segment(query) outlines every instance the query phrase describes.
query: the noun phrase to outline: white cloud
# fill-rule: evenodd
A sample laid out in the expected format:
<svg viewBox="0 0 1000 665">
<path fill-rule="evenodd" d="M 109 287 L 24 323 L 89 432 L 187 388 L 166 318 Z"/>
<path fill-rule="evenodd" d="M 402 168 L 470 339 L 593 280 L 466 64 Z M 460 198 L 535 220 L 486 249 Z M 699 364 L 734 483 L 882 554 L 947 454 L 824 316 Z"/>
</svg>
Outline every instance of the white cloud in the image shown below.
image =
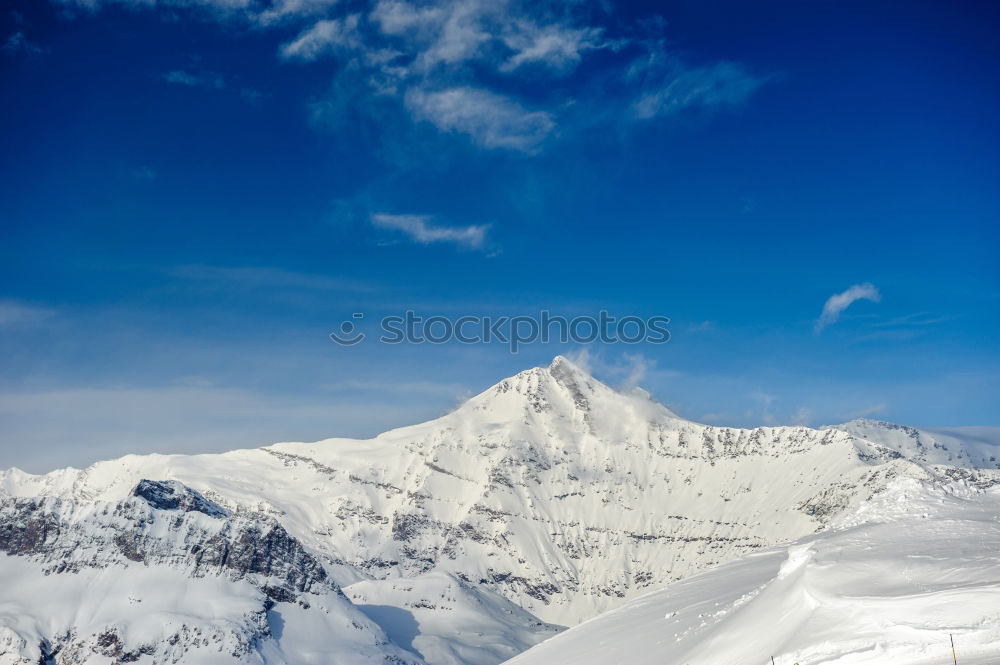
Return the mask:
<svg viewBox="0 0 1000 665">
<path fill-rule="evenodd" d="M 380 213 L 371 215 L 371 223 L 378 228 L 400 231 L 419 244 L 450 243 L 473 249 L 479 249 L 483 247 L 486 241 L 487 225 L 474 225 L 458 227 L 448 227 L 431 225 L 429 216 L 419 215 L 395 215 Z"/>
<path fill-rule="evenodd" d="M 644 78 L 645 91 L 635 101 L 632 108 L 635 117 L 643 120 L 670 115 L 689 108 L 698 107 L 708 109 L 743 105 L 753 93 L 770 78 L 750 74 L 742 65 L 730 62 L 720 62 L 704 67 L 689 68 L 678 60 L 666 58 L 661 54 L 654 54 L 648 59 L 633 66 L 631 77 Z"/>
<path fill-rule="evenodd" d="M 455 132 L 468 135 L 477 144 L 486 148 L 499 148 L 528 153 L 535 152 L 557 125 L 551 113 L 540 111 L 529 111 L 512 99 L 482 89 L 467 87 L 457 87 L 438 91 L 429 91 L 419 88 L 409 90 L 405 98 L 406 104 L 415 118 L 429 122 L 443 132 Z"/>
<path fill-rule="evenodd" d="M 467 135 L 479 147 L 537 154 L 559 123 L 572 128 L 617 121 L 666 117 L 685 109 L 708 110 L 745 103 L 770 77 L 754 75 L 737 63 L 719 62 L 697 67 L 687 66 L 665 51 L 661 36 L 643 37 L 643 30 L 663 31 L 665 23 L 611 21 L 606 28 L 592 24 L 593 7 L 575 1 L 558 6 L 509 0 L 369 0 L 354 4 L 333 0 L 51 0 L 58 3 L 97 10 L 106 5 L 118 4 L 176 13 L 177 8 L 193 9 L 212 19 L 262 28 L 300 24 L 301 32 L 278 48 L 278 58 L 309 63 L 335 54 L 342 64 L 326 97 L 309 100 L 310 118 L 338 117 L 340 109 L 370 103 L 402 104 L 412 120 L 429 122 L 441 132 Z M 578 66 L 588 52 L 600 49 L 644 51 L 626 71 L 616 71 L 583 86 L 586 93 L 576 96 L 569 85 L 554 85 Z M 529 66 L 544 85 L 533 87 L 535 98 L 516 100 L 492 84 Z M 221 88 L 226 83 L 221 77 L 180 70 L 168 73 L 167 80 L 178 84 Z M 329 122 L 315 122 L 316 126 L 332 127 Z M 245 95 L 252 103 L 257 95 Z"/>
<path fill-rule="evenodd" d="M 450 7 L 435 39 L 427 49 L 421 54 L 419 59 L 424 68 L 430 68 L 440 63 L 449 64 L 460 63 L 480 55 L 484 47 L 494 37 L 484 24 L 485 12 L 492 7 L 490 3 L 479 0 L 466 0 L 462 2 L 453 2 Z M 493 3 L 493 9 L 498 9 L 502 3 Z"/>
<path fill-rule="evenodd" d="M 453 0 L 431 5 L 420 6 L 404 0 L 380 0 L 371 13 L 371 18 L 384 35 L 403 38 L 418 68 L 425 73 L 439 65 L 455 65 L 486 55 L 487 45 L 494 39 L 495 33 L 490 28 L 490 23 L 502 16 L 507 3 L 503 0 Z"/>
<path fill-rule="evenodd" d="M 541 25 L 528 21 L 517 21 L 503 38 L 504 44 L 514 52 L 500 67 L 500 71 L 510 72 L 524 65 L 536 63 L 555 70 L 566 69 L 580 62 L 582 52 L 600 47 L 601 29 L 588 27 L 576 29 L 561 25 Z"/>
<path fill-rule="evenodd" d="M 815 330 L 818 332 L 837 321 L 843 311 L 847 309 L 852 303 L 862 299 L 878 302 L 882 298 L 877 288 L 870 283 L 855 284 L 841 293 L 832 295 L 826 302 L 821 315 L 815 325 Z"/>
<path fill-rule="evenodd" d="M 302 32 L 297 38 L 281 47 L 280 54 L 284 59 L 295 60 L 312 61 L 341 49 L 356 48 L 360 47 L 360 38 L 358 32 L 359 15 L 354 14 L 341 19 L 327 19 L 318 21 L 310 28 Z"/>
<path fill-rule="evenodd" d="M 384 34 L 398 36 L 424 29 L 428 26 L 439 24 L 445 15 L 445 8 L 438 6 L 428 6 L 418 7 L 408 2 L 400 0 L 379 0 L 373 9 L 370 15 L 371 20 L 378 25 Z"/>
<path fill-rule="evenodd" d="M 307 16 L 311 16 L 324 14 L 330 8 L 339 2 L 339 0 L 277 0 L 268 8 L 256 14 L 255 19 L 257 23 L 263 26 L 267 26 Z"/>
<path fill-rule="evenodd" d="M 473 60 L 482 60 L 502 72 L 510 72 L 526 64 L 537 63 L 556 71 L 568 69 L 580 61 L 582 52 L 603 46 L 599 41 L 603 31 L 599 28 L 540 20 L 505 0 L 453 0 L 430 5 L 419 5 L 403 0 L 379 0 L 369 16 L 383 35 L 405 38 L 417 69 L 425 73 L 438 66 L 453 66 Z"/>
</svg>

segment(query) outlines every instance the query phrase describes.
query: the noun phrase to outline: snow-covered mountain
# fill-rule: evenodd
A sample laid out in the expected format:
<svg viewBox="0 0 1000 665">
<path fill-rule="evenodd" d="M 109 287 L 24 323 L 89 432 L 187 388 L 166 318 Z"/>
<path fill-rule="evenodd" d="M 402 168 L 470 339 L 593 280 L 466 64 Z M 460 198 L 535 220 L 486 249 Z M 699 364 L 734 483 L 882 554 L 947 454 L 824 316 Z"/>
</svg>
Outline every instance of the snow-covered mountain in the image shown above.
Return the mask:
<svg viewBox="0 0 1000 665">
<path fill-rule="evenodd" d="M 895 451 L 908 459 L 927 465 L 947 466 L 965 468 L 1000 469 L 1000 428 L 974 427 L 922 429 L 875 420 L 861 419 L 830 427 L 845 431 L 859 438 L 873 442 Z"/>
<path fill-rule="evenodd" d="M 418 664 L 418 659 L 392 645 L 381 630 L 348 600 L 319 563 L 270 516 L 244 512 L 233 514 L 180 483 L 141 480 L 128 497 L 118 501 L 77 502 L 58 498 L 7 498 L 0 501 L 0 584 L 0 663 L 48 664 L 119 663 L 255 663 L 276 662 L 328 664 Z"/>
<path fill-rule="evenodd" d="M 890 489 L 852 514 L 839 518 L 832 528 L 787 545 L 758 552 L 658 590 L 575 627 L 511 660 L 508 665 L 757 665 L 773 661 L 777 665 L 807 664 L 878 665 L 889 663 L 928 665 L 952 662 L 952 635 L 960 664 L 989 665 L 1000 662 L 1000 487 L 982 491 L 963 483 L 936 487 L 910 479 L 899 479 Z"/>
<path fill-rule="evenodd" d="M 228 513 L 230 520 L 249 513 L 278 523 L 325 571 L 329 580 L 385 630 L 395 644 L 434 665 L 458 663 L 491 665 L 553 634 L 557 625 L 574 625 L 657 587 L 720 564 L 812 533 L 870 500 L 897 478 L 960 480 L 982 488 L 1000 481 L 1000 470 L 982 468 L 990 450 L 936 437 L 955 459 L 915 454 L 909 438 L 898 442 L 893 425 L 852 423 L 834 428 L 770 427 L 749 430 L 701 425 L 680 418 L 640 391 L 617 393 L 561 357 L 548 367 L 528 370 L 493 386 L 444 417 L 419 425 L 392 430 L 370 440 L 331 439 L 314 443 L 285 443 L 216 455 L 138 455 L 37 476 L 14 470 L 0 472 L 0 492 L 10 497 L 55 497 L 85 511 L 127 500 L 142 479 L 179 481 Z M 51 622 L 36 632 L 50 641 L 73 624 Z"/>
</svg>

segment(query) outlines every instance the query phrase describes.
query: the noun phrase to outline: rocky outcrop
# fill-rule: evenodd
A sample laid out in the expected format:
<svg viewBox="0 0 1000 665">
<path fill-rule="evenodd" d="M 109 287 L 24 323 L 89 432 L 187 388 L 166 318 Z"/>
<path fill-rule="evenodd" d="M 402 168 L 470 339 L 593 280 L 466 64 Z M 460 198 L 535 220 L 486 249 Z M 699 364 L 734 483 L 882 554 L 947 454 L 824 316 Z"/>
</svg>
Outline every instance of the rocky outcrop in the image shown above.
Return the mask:
<svg viewBox="0 0 1000 665">
<path fill-rule="evenodd" d="M 52 498 L 33 499 L 17 498 L 0 499 L 0 550 L 10 555 L 29 557 L 49 573 L 77 572 L 84 568 L 101 568 L 134 562 L 149 566 L 166 565 L 183 568 L 192 577 L 224 575 L 233 580 L 247 579 L 274 598 L 293 599 L 301 592 L 336 589 L 322 565 L 272 517 L 245 513 L 235 516 L 178 482 L 160 482 L 142 479 L 126 501 L 77 505 L 69 501 Z"/>
</svg>

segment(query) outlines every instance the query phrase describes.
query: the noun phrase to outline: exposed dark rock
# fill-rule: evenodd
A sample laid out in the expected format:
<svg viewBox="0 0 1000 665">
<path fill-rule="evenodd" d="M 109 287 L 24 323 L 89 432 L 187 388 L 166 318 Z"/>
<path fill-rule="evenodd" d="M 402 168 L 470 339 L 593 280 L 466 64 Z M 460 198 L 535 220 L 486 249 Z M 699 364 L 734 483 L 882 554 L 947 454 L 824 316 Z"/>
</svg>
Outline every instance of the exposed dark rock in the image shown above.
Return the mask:
<svg viewBox="0 0 1000 665">
<path fill-rule="evenodd" d="M 197 511 L 213 517 L 223 518 L 229 515 L 228 511 L 206 499 L 198 492 L 176 481 L 155 481 L 143 479 L 134 488 L 130 495 L 144 499 L 153 508 L 164 510 L 176 510 L 184 512 Z"/>
</svg>

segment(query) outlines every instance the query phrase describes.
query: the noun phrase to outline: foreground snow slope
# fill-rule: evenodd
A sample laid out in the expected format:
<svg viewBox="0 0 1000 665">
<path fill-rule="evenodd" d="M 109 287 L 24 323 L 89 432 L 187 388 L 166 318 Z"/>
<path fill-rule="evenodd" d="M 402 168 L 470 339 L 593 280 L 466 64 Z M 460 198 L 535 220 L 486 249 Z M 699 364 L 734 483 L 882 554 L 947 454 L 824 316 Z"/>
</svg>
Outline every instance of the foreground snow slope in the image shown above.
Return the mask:
<svg viewBox="0 0 1000 665">
<path fill-rule="evenodd" d="M 902 479 L 884 494 L 855 513 L 839 519 L 831 530 L 745 557 L 647 595 L 560 634 L 509 661 L 509 665 L 764 665 L 773 655 L 776 665 L 942 664 L 951 662 L 949 635 L 954 635 L 960 664 L 974 665 L 1000 662 L 1000 489 L 978 490 L 967 485 L 942 488 Z"/>
</svg>

